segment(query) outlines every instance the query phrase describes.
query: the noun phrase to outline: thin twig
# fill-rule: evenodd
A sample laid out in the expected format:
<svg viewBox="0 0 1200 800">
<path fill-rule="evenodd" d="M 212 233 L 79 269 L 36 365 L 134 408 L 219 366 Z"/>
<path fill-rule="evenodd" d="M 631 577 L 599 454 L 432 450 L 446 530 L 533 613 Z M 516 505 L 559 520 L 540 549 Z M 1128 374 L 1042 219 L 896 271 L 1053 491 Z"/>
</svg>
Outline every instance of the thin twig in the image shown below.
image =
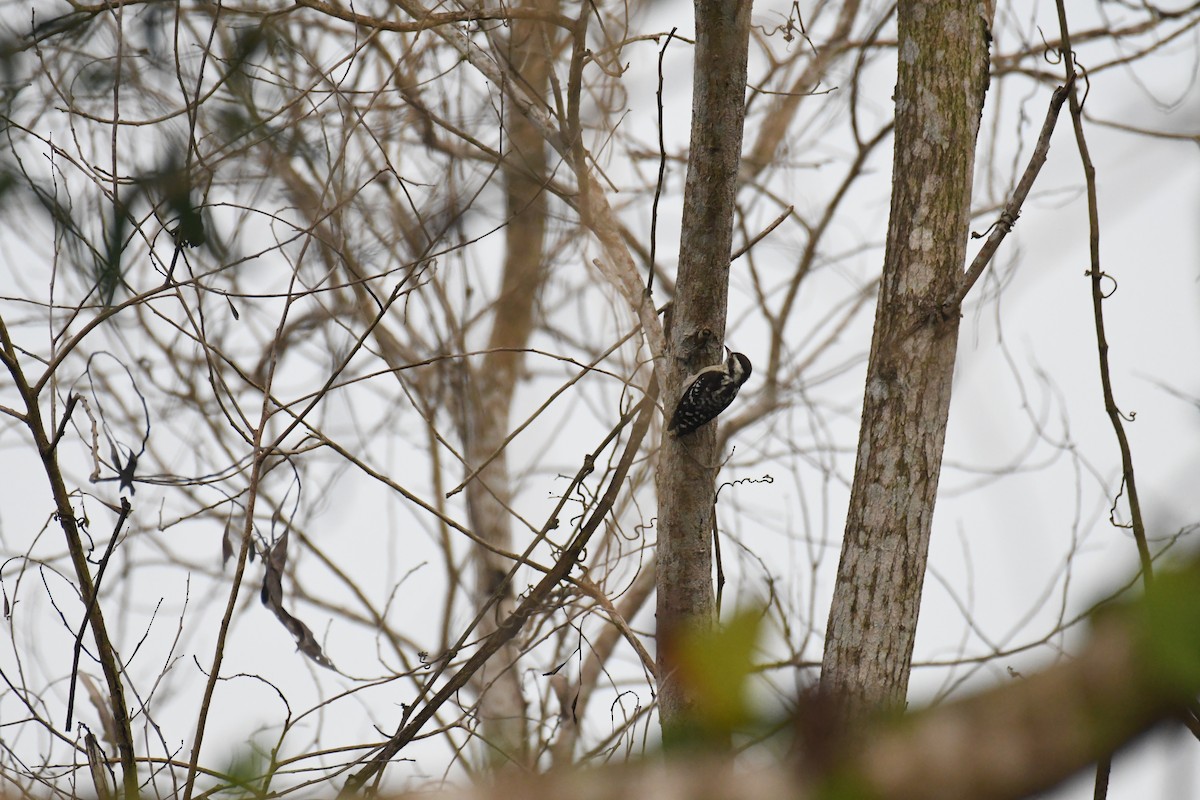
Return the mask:
<svg viewBox="0 0 1200 800">
<path fill-rule="evenodd" d="M 64 435 L 72 413 L 80 398 L 76 393 L 70 393 L 63 415 L 55 434 L 49 445 L 52 451 L 57 448 L 58 444 Z"/>
<path fill-rule="evenodd" d="M 306 7 L 335 18 L 366 28 L 393 32 L 418 33 L 428 30 L 443 27 L 457 28 L 465 23 L 476 23 L 498 20 L 506 24 L 515 19 L 526 19 L 548 23 L 567 30 L 572 28 L 573 20 L 560 13 L 533 8 L 507 6 L 421 14 L 414 21 L 392 20 L 355 13 L 323 0 L 297 0 L 296 5 Z"/>
<path fill-rule="evenodd" d="M 1104 274 L 1100 264 L 1098 204 L 1095 171 L 1083 129 L 1082 104 L 1073 83 L 1069 95 L 1072 121 L 1085 178 L 1088 204 L 1090 265 L 1088 272 L 1090 276 L 1100 372 L 1105 408 L 1117 438 L 1121 456 L 1123 481 L 1127 490 L 1132 530 L 1139 555 L 1144 583 L 1148 588 L 1153 581 L 1153 568 L 1142 515 L 1129 442 L 1124 429 L 1123 418 L 1113 392 L 1102 304 L 1106 296 L 1103 285 Z M 1069 78 L 1073 77 L 1076 69 L 1063 0 L 1057 0 L 1062 46 L 1061 51 L 1063 64 Z"/>
<path fill-rule="evenodd" d="M 1097 764 L 1096 776 L 1094 785 L 1093 800 L 1104 800 L 1107 796 L 1111 771 L 1112 759 L 1111 755 L 1099 760 Z"/>
<path fill-rule="evenodd" d="M 1118 442 L 1122 465 L 1122 480 L 1127 489 L 1132 529 L 1141 566 L 1143 584 L 1148 591 L 1153 581 L 1153 568 L 1138 496 L 1130 446 L 1125 432 L 1121 413 L 1114 399 L 1103 314 L 1103 301 L 1106 296 L 1102 283 L 1104 275 L 1100 264 L 1098 204 L 1095 167 L 1091 159 L 1083 127 L 1082 104 L 1074 85 L 1076 67 L 1063 0 L 1056 0 L 1062 43 L 1059 51 L 1068 81 L 1071 117 L 1077 146 L 1085 179 L 1088 208 L 1090 260 L 1088 274 L 1091 279 L 1091 292 L 1101 381 L 1104 404 Z M 1093 800 L 1103 800 L 1107 797 L 1111 768 L 1111 754 L 1097 761 Z"/>
<path fill-rule="evenodd" d="M 496 652 L 519 633 L 528 619 L 540 609 L 552 590 L 568 577 L 593 534 L 608 516 L 623 485 L 625 478 L 639 451 L 656 407 L 653 395 L 648 395 L 636 406 L 637 417 L 624 451 L 613 473 L 605 494 L 588 519 L 561 554 L 552 569 L 527 593 L 514 611 L 506 617 L 455 674 L 380 750 L 362 770 L 350 776 L 338 796 L 344 798 L 353 796 L 369 781 L 376 777 L 397 753 L 413 739 L 424 725 L 444 703 L 457 693 Z M 628 415 L 616 429 L 620 430 L 628 420 Z"/>
<path fill-rule="evenodd" d="M 1038 140 L 1028 163 L 1016 187 L 997 220 L 992 225 L 987 239 L 960 280 L 959 286 L 954 295 L 945 302 L 943 308 L 946 313 L 956 312 L 993 257 L 999 246 L 1015 224 L 1020 215 L 1022 206 L 1046 160 L 1053 132 L 1063 103 L 1073 91 L 1076 77 L 1071 73 L 1064 84 L 1054 91 Z"/>
<path fill-rule="evenodd" d="M 569 163 L 573 166 L 578 183 L 582 186 L 590 181 L 587 154 L 584 146 L 580 110 L 583 91 L 582 82 L 583 69 L 588 51 L 586 45 L 588 23 L 591 13 L 591 4 L 581 3 L 578 17 L 572 27 L 572 42 L 571 57 L 568 69 L 567 100 L 567 117 L 563 126 L 564 147 L 569 151 Z M 591 218 L 591 206 L 587 191 L 580 191 L 578 195 L 578 208 L 580 221 L 587 226 Z"/>
<path fill-rule="evenodd" d="M 721 619 L 723 592 L 725 582 L 725 576 L 721 554 L 719 528 L 717 520 L 717 499 L 714 495 L 711 515 L 712 535 L 716 576 L 715 609 L 715 619 Z"/>
<path fill-rule="evenodd" d="M 530 425 L 562 394 L 585 376 L 595 371 L 598 365 L 641 330 L 639 325 L 633 329 L 590 363 L 582 366 L 582 371 L 557 389 L 523 422 L 510 432 L 491 455 L 479 464 L 473 467 L 471 471 L 459 484 L 444 495 L 447 500 L 459 493 L 498 457 L 506 449 L 513 439 Z"/>
<path fill-rule="evenodd" d="M 673 27 L 659 52 L 658 59 L 657 112 L 659 155 L 659 166 L 655 192 L 652 204 L 651 214 L 650 247 L 649 265 L 646 292 L 647 296 L 652 295 L 656 265 L 658 207 L 665 179 L 665 172 L 667 159 L 665 149 L 663 97 L 663 87 L 664 83 L 663 68 L 665 53 L 675 35 L 677 28 Z"/>
<path fill-rule="evenodd" d="M 94 581 L 92 595 L 85 611 L 75 638 L 72 666 L 69 682 L 69 692 L 64 729 L 68 734 L 71 730 L 79 662 L 82 649 L 83 638 L 91 616 L 97 604 L 102 581 L 123 527 L 132 509 L 127 498 L 122 495 L 120 511 L 110 540 L 101 561 Z"/>
<path fill-rule="evenodd" d="M 657 666 L 654 658 L 649 652 L 629 623 L 600 586 L 586 577 L 574 579 L 573 584 L 585 595 L 592 598 L 603 610 L 620 636 L 630 645 L 637 655 L 641 666 L 645 673 L 652 678 L 657 678 Z M 594 652 L 598 649 L 593 647 Z"/>
<path fill-rule="evenodd" d="M 780 215 L 765 228 L 740 248 L 732 253 L 730 257 L 731 262 L 736 260 L 746 253 L 759 242 L 772 232 L 794 212 L 794 205 L 789 205 Z"/>
<path fill-rule="evenodd" d="M 122 771 L 122 784 L 128 797 L 137 795 L 137 768 L 133 740 L 121 676 L 121 665 L 108 633 L 101 607 L 96 602 L 96 589 L 89 570 L 81 534 L 81 522 L 75 517 L 70 496 L 39 406 L 40 390 L 30 383 L 17 357 L 17 350 L 3 321 L 0 317 L 0 361 L 8 370 L 26 408 L 23 421 L 33 438 L 55 502 L 55 515 L 64 534 L 81 597 L 91 611 L 84 616 L 91 628 L 97 657 L 104 675 Z"/>
</svg>

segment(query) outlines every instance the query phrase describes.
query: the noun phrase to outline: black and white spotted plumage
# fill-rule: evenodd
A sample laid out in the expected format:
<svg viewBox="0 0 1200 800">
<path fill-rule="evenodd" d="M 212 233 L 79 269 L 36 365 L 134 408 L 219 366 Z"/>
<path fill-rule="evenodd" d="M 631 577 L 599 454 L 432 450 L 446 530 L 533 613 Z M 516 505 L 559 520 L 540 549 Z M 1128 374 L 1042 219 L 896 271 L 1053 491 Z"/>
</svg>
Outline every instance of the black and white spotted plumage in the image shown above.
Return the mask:
<svg viewBox="0 0 1200 800">
<path fill-rule="evenodd" d="M 744 354 L 729 352 L 724 363 L 706 367 L 685 380 L 685 388 L 668 424 L 668 431 L 677 436 L 689 434 L 716 417 L 731 404 L 741 387 L 750 377 L 752 369 L 750 361 Z"/>
</svg>

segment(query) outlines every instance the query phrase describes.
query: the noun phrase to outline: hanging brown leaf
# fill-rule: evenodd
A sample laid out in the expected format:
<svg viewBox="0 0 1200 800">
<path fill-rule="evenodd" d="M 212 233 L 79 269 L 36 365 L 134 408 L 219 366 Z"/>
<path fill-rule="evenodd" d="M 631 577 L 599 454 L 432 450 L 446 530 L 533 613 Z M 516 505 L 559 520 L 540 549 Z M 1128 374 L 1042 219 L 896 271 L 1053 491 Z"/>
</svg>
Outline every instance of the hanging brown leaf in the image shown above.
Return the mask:
<svg viewBox="0 0 1200 800">
<path fill-rule="evenodd" d="M 96 795 L 101 800 L 112 800 L 114 796 L 113 787 L 115 780 L 107 763 L 107 758 L 96 737 L 89 731 L 85 736 L 85 748 L 91 777 Z"/>
<path fill-rule="evenodd" d="M 315 662 L 322 666 L 336 671 L 336 667 L 325 655 L 307 625 L 287 611 L 283 606 L 282 576 L 287 562 L 287 553 L 288 531 L 285 531 L 267 553 L 265 575 L 260 597 L 263 604 L 269 608 L 296 640 L 298 649 Z"/>
<path fill-rule="evenodd" d="M 118 741 L 116 722 L 113 717 L 111 707 L 105 695 L 100 689 L 95 679 L 87 673 L 80 671 L 79 676 L 101 723 L 103 741 L 111 745 Z"/>
<path fill-rule="evenodd" d="M 222 567 L 223 569 L 234 554 L 234 542 L 232 537 L 235 533 L 232 526 L 232 516 L 226 523 L 222 537 Z"/>
</svg>

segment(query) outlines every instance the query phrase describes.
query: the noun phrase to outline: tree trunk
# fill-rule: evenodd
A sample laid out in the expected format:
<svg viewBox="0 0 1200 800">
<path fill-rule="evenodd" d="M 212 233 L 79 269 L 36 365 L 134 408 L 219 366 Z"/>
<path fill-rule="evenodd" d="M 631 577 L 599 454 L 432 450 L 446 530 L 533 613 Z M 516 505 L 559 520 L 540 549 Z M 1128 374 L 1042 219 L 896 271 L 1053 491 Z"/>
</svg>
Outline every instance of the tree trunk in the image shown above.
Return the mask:
<svg viewBox="0 0 1200 800">
<path fill-rule="evenodd" d="M 495 303 L 487 354 L 473 376 L 473 391 L 469 402 L 466 458 L 468 468 L 480 471 L 466 486 L 469 519 L 475 534 L 506 552 L 512 549 L 511 485 L 505 450 L 512 401 L 524 362 L 524 352 L 535 324 L 535 309 L 544 275 L 543 256 L 546 221 L 546 158 L 544 138 L 513 103 L 508 105 L 505 117 L 506 146 L 503 166 L 507 205 L 506 250 L 500 294 Z M 495 767 L 511 762 L 523 768 L 530 766 L 527 710 L 517 665 L 519 648 L 511 641 L 478 672 L 474 682 L 480 693 L 479 712 L 490 761 Z M 515 72 L 538 98 L 546 95 L 550 65 L 540 22 L 516 19 L 510 23 L 509 55 Z M 512 586 L 503 582 L 513 563 L 481 547 L 476 554 L 475 600 L 481 605 L 498 591 L 502 597 L 480 627 L 479 636 L 487 636 L 515 608 Z M 534 4 L 545 11 L 557 10 L 556 0 L 539 0 Z"/>
<path fill-rule="evenodd" d="M 902 704 L 906 694 L 948 414 L 958 332 L 958 310 L 947 319 L 942 304 L 955 290 L 962 274 L 968 231 L 975 144 L 988 77 L 992 3 L 957 1 L 900 3 L 893 190 L 885 257 L 868 368 L 859 445 L 844 540 L 827 631 L 821 684 L 842 698 L 849 713 Z"/>
<path fill-rule="evenodd" d="M 728 301 L 728 286 L 733 217 L 743 130 L 750 9 L 750 0 L 695 0 L 696 33 L 693 114 L 676 295 L 668 333 L 667 360 L 661 372 L 665 379 L 664 404 L 669 415 L 679 394 L 684 376 L 721 360 Z M 667 732 L 685 717 L 691 700 L 675 676 L 676 669 L 672 641 L 680 629 L 689 624 L 711 625 L 713 609 L 711 530 L 717 457 L 715 425 L 711 425 L 678 439 L 664 432 L 657 473 L 659 512 L 657 574 L 657 629 L 660 721 Z"/>
</svg>

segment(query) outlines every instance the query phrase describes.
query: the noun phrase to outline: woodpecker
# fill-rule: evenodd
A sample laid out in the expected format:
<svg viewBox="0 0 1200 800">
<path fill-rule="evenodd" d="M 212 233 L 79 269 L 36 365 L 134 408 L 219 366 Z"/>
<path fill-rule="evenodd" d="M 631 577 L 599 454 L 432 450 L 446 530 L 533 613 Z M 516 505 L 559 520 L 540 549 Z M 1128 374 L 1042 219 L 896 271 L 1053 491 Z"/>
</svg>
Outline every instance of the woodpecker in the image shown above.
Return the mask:
<svg viewBox="0 0 1200 800">
<path fill-rule="evenodd" d="M 752 367 L 748 358 L 743 353 L 735 353 L 726 348 L 727 358 L 723 363 L 707 367 L 692 375 L 685 382 L 685 388 L 670 420 L 667 430 L 677 436 L 689 434 L 713 419 L 731 404 L 741 387 L 751 375 Z"/>
</svg>

